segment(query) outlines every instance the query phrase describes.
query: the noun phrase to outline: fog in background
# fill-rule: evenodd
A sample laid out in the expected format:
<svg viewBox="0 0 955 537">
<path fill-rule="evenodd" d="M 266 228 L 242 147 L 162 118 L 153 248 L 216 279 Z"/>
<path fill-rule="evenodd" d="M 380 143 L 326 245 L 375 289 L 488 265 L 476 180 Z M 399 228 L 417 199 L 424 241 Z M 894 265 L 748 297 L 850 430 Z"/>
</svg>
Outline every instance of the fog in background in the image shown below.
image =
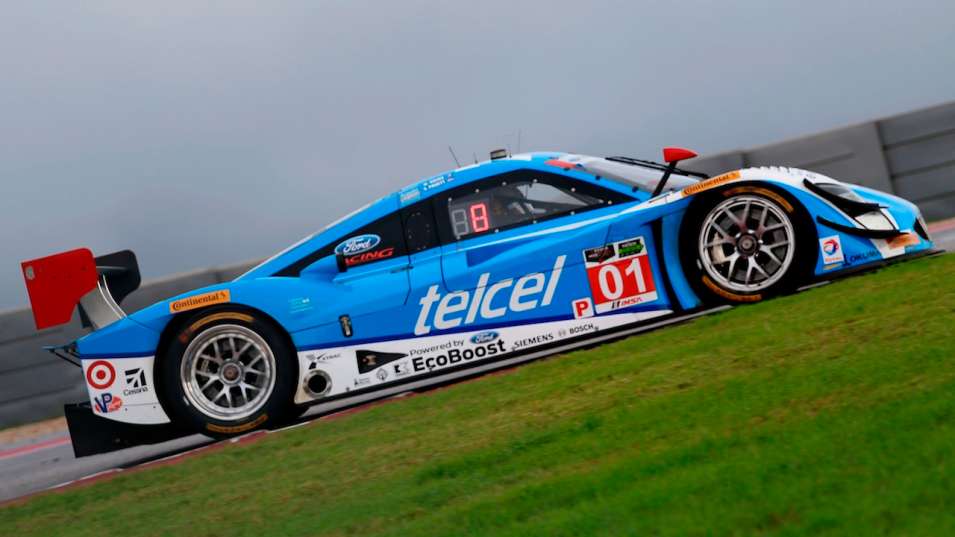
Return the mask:
<svg viewBox="0 0 955 537">
<path fill-rule="evenodd" d="M 551 149 L 657 158 L 662 145 L 681 145 L 706 153 L 762 144 L 955 99 L 955 2 L 950 1 L 524 2 L 96 2 L 6 2 L 0 24 L 0 309 L 27 304 L 19 261 L 85 245 L 100 254 L 130 247 L 137 253 L 144 278 L 266 256 L 364 203 L 415 180 L 454 167 L 446 146 L 452 145 L 462 160 L 508 145 L 515 149 L 520 128 L 523 150 Z"/>
</svg>

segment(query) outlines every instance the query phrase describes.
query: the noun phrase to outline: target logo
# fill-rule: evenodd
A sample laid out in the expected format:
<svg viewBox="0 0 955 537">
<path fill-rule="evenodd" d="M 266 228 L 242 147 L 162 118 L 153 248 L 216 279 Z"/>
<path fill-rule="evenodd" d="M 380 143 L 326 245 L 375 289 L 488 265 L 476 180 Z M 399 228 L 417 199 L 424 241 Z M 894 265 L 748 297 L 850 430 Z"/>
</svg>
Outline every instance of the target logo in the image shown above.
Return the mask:
<svg viewBox="0 0 955 537">
<path fill-rule="evenodd" d="M 86 374 L 86 378 L 89 385 L 94 388 L 101 390 L 109 388 L 114 382 L 116 377 L 116 373 L 113 365 L 103 360 L 99 360 L 92 363 L 88 368 Z"/>
</svg>

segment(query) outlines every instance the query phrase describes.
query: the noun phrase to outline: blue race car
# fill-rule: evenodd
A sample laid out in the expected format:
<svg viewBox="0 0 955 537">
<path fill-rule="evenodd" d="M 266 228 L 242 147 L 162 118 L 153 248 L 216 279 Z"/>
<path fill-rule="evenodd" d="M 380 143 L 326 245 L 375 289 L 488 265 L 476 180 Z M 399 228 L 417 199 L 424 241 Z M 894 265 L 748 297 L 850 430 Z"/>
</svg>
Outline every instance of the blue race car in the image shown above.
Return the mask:
<svg viewBox="0 0 955 537">
<path fill-rule="evenodd" d="M 82 455 L 199 432 L 219 438 L 287 423 L 315 404 L 329 410 L 469 375 L 614 336 L 719 305 L 756 302 L 835 275 L 930 251 L 933 246 L 917 207 L 903 199 L 799 169 L 767 167 L 738 170 L 711 177 L 677 168 L 677 163 L 696 155 L 687 149 L 666 148 L 663 164 L 625 157 L 593 157 L 566 153 L 493 154 L 490 160 L 431 177 L 371 203 L 256 266 L 233 281 L 196 290 L 126 315 L 117 304 L 140 284 L 135 257 L 129 250 L 95 258 L 85 248 L 22 263 L 38 328 L 69 322 L 76 305 L 91 333 L 55 351 L 83 365 L 90 402 L 66 407 L 76 453 Z"/>
</svg>

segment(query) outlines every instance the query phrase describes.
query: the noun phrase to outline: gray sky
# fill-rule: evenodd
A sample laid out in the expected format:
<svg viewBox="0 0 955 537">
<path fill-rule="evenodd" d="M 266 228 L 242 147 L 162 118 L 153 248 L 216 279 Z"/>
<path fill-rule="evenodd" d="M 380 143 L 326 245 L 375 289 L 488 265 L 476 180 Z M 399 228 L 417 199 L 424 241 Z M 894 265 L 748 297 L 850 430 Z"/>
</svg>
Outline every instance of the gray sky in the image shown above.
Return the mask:
<svg viewBox="0 0 955 537">
<path fill-rule="evenodd" d="M 83 245 L 99 254 L 129 247 L 137 252 L 144 277 L 266 256 L 377 196 L 453 166 L 446 145 L 450 143 L 463 159 L 515 141 L 520 128 L 524 150 L 565 150 L 602 155 L 623 154 L 656 158 L 663 145 L 683 145 L 705 153 L 756 145 L 955 99 L 955 1 L 909 1 L 563 2 L 207 2 L 89 2 L 20 2 L 4 4 L 0 31 L 0 309 L 27 304 L 18 262 Z"/>
</svg>

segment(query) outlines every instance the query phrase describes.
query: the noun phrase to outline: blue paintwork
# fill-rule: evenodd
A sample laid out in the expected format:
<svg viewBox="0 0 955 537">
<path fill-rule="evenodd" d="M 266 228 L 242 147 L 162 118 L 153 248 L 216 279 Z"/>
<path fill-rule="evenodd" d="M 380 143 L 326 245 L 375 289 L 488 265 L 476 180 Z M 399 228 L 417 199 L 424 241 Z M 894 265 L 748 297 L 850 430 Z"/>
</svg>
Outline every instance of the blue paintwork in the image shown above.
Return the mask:
<svg viewBox="0 0 955 537">
<path fill-rule="evenodd" d="M 461 331 L 492 330 L 497 327 L 572 318 L 571 301 L 590 296 L 582 250 L 638 236 L 645 238 L 659 296 L 657 300 L 627 311 L 697 308 L 701 302 L 688 283 L 679 262 L 678 237 L 683 215 L 692 198 L 621 212 L 648 200 L 649 194 L 606 179 L 600 179 L 579 170 L 561 170 L 544 163 L 560 153 L 538 153 L 528 160 L 514 159 L 497 160 L 436 175 L 380 199 L 347 218 L 315 234 L 249 271 L 234 281 L 210 286 L 159 302 L 77 341 L 82 358 L 154 355 L 162 332 L 172 317 L 168 303 L 178 298 L 223 289 L 229 290 L 232 302 L 264 312 L 287 330 L 299 350 L 413 337 L 429 289 L 443 296 L 453 291 L 466 291 L 473 295 L 481 274 L 487 274 L 487 286 L 536 272 L 557 281 L 548 304 L 538 295 L 536 307 L 488 318 L 478 315 L 469 320 L 464 312 L 446 318 L 442 329 L 433 317 L 424 321 L 431 335 Z M 361 227 L 410 204 L 470 182 L 518 169 L 544 170 L 631 196 L 634 201 L 471 238 L 413 254 L 371 263 L 339 273 L 332 254 L 305 268 L 298 277 L 274 277 L 275 272 L 336 241 L 341 242 Z M 840 235 L 847 262 L 841 267 L 826 271 L 820 258 L 815 274 L 829 274 L 872 261 L 873 241 L 840 233 L 817 224 L 817 236 Z M 829 203 L 796 186 L 775 182 L 806 208 L 813 217 L 819 215 L 844 225 L 855 225 Z M 887 205 L 902 229 L 911 229 L 918 213 L 914 205 L 896 197 L 861 187 L 853 187 L 860 196 Z M 355 335 L 345 339 L 338 320 L 342 314 L 350 315 Z M 489 302 L 491 309 L 509 306 L 510 287 Z M 658 258 L 653 227 L 660 225 L 663 257 Z M 664 265 L 673 296 L 668 295 L 661 277 Z M 929 241 L 907 248 L 911 252 L 932 247 Z M 356 248 L 375 240 L 365 237 Z M 461 323 L 451 326 L 458 317 Z"/>
</svg>

